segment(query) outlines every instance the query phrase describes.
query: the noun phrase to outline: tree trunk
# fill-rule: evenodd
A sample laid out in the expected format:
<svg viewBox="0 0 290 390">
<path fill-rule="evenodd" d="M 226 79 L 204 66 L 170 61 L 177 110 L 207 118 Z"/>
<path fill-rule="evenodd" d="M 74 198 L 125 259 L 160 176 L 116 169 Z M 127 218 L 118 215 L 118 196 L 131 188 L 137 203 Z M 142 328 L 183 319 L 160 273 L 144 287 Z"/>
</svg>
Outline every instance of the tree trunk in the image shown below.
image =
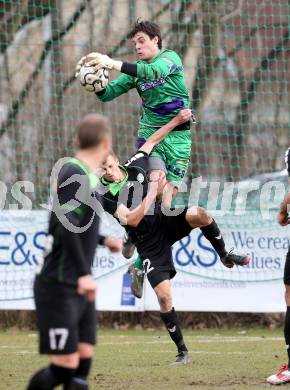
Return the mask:
<svg viewBox="0 0 290 390">
<path fill-rule="evenodd" d="M 249 162 L 251 158 L 249 140 L 250 131 L 249 126 L 250 110 L 253 99 L 256 96 L 257 88 L 263 76 L 263 72 L 271 67 L 272 63 L 276 60 L 289 41 L 289 31 L 287 28 L 277 46 L 270 50 L 261 60 L 259 64 L 256 68 L 252 78 L 248 83 L 245 79 L 242 70 L 240 70 L 240 102 L 236 109 L 236 115 L 235 124 L 229 128 L 231 134 L 231 138 L 230 140 L 232 152 L 230 156 L 229 165 L 231 168 L 229 177 L 231 180 L 239 178 L 243 176 L 252 174 L 248 167 L 252 165 Z"/>
</svg>

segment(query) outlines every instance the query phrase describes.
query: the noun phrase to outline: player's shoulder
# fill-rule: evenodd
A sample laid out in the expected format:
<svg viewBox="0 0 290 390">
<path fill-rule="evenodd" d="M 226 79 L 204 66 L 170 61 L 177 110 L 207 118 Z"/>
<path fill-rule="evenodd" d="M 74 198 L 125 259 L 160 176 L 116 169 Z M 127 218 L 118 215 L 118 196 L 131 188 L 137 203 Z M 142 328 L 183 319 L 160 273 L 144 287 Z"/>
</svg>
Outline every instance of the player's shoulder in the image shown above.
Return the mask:
<svg viewBox="0 0 290 390">
<path fill-rule="evenodd" d="M 63 176 L 67 176 L 68 177 L 74 174 L 89 174 L 89 171 L 81 161 L 75 158 L 70 158 L 63 164 L 60 170 L 60 174 Z"/>
<path fill-rule="evenodd" d="M 75 164 L 69 160 L 63 164 L 59 172 L 58 178 L 58 182 L 60 183 L 65 181 L 70 178 L 71 178 L 76 175 L 84 175 L 86 174 L 85 170 L 82 169 L 80 165 Z"/>
<path fill-rule="evenodd" d="M 96 186 L 98 182 L 97 177 L 83 164 L 78 160 L 73 158 L 69 159 L 64 163 L 59 171 L 57 179 L 57 184 L 59 189 L 64 189 L 68 191 L 72 188 L 76 189 L 82 186 L 89 189 L 93 190 Z"/>
<path fill-rule="evenodd" d="M 175 63 L 179 62 L 180 63 L 182 62 L 180 56 L 174 51 L 170 49 L 164 49 L 160 54 L 160 58 L 165 59 L 167 59 L 173 61 Z"/>
</svg>

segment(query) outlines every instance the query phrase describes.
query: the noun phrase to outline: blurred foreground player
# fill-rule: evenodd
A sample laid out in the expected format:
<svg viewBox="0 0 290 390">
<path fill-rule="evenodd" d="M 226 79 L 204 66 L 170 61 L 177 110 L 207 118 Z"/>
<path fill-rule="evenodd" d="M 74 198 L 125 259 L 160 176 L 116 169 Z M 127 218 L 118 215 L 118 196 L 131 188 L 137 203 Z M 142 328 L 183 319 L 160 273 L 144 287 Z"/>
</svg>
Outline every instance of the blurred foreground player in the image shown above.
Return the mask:
<svg viewBox="0 0 290 390">
<path fill-rule="evenodd" d="M 284 334 L 288 357 L 288 363 L 281 367 L 278 373 L 271 376 L 267 378 L 267 382 L 273 385 L 278 385 L 286 383 L 290 383 L 290 318 L 290 247 L 286 256 L 284 273 L 285 295 L 285 299 L 287 307 L 284 326 Z M 285 197 L 281 205 L 277 218 L 278 223 L 282 226 L 286 226 L 290 224 L 290 192 L 288 192 Z M 285 157 L 286 167 L 290 179 L 290 147 L 286 152 Z"/>
<path fill-rule="evenodd" d="M 105 238 L 98 237 L 99 223 L 99 217 L 95 211 L 98 205 L 94 190 L 97 184 L 97 178 L 94 172 L 106 158 L 111 147 L 111 140 L 110 127 L 107 119 L 101 115 L 89 114 L 83 118 L 78 128 L 78 148 L 75 158 L 66 160 L 62 165 L 57 176 L 56 190 L 53 196 L 53 203 L 49 223 L 48 238 L 44 256 L 44 263 L 40 273 L 36 277 L 34 287 L 34 293 L 40 340 L 40 353 L 49 355 L 50 365 L 35 373 L 26 389 L 31 390 L 53 389 L 62 383 L 65 390 L 88 389 L 87 378 L 91 363 L 96 336 L 96 319 L 95 304 L 96 284 L 91 274 L 91 267 L 98 242 L 105 244 Z M 112 239 L 107 241 L 112 250 L 117 250 L 119 244 Z"/>
</svg>

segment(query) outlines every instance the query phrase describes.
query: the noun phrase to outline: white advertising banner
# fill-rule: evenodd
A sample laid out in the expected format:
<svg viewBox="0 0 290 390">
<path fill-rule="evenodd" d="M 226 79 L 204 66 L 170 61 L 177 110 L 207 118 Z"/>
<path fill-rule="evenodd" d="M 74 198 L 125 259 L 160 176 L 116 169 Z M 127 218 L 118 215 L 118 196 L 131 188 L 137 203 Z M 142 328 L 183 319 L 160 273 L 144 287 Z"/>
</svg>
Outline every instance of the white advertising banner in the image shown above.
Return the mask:
<svg viewBox="0 0 290 390">
<path fill-rule="evenodd" d="M 258 229 L 256 224 L 248 228 L 236 227 L 231 223 L 221 229 L 228 248 L 233 247 L 236 253 L 248 253 L 252 260 L 248 267 L 228 269 L 222 265 L 216 253 L 199 229 L 194 230 L 191 235 L 174 244 L 173 253 L 177 274 L 172 281 L 175 310 L 184 311 L 278 312 L 285 310 L 284 299 L 283 273 L 285 258 L 290 243 L 290 228 L 280 228 L 274 220 L 262 223 Z M 40 266 L 43 248 L 45 244 L 48 215 L 46 211 L 1 211 L 0 216 L 0 309 L 34 309 L 32 288 L 34 276 Z M 130 292 L 130 277 L 126 272 L 129 262 L 119 254 L 113 254 L 103 247 L 99 247 L 94 260 L 93 273 L 98 285 L 97 306 L 99 310 L 133 311 L 158 310 L 158 302 L 147 280 L 143 300 L 136 299 Z M 102 232 L 114 236 L 122 237 L 123 229 L 110 217 L 102 227 Z"/>
</svg>

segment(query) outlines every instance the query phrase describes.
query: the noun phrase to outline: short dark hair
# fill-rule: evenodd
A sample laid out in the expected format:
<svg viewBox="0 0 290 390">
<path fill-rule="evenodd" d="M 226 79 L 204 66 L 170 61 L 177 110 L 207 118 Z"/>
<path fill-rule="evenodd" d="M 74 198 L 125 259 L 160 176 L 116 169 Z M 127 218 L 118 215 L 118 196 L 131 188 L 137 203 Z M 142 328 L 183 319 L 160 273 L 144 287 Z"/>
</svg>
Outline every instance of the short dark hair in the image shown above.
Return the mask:
<svg viewBox="0 0 290 390">
<path fill-rule="evenodd" d="M 150 37 L 151 41 L 156 35 L 158 38 L 158 48 L 162 50 L 162 40 L 160 28 L 156 23 L 148 21 L 142 21 L 141 19 L 137 19 L 135 23 L 128 36 L 130 39 L 134 37 L 138 32 L 142 32 L 146 34 Z"/>
<path fill-rule="evenodd" d="M 111 132 L 110 126 L 108 118 L 102 115 L 98 114 L 87 114 L 81 121 L 77 129 L 77 140 L 79 149 L 88 149 L 99 145 L 103 141 L 106 136 L 110 136 Z"/>
<path fill-rule="evenodd" d="M 115 160 L 119 160 L 117 155 L 112 148 L 109 153 L 109 156 L 112 156 Z"/>
</svg>

